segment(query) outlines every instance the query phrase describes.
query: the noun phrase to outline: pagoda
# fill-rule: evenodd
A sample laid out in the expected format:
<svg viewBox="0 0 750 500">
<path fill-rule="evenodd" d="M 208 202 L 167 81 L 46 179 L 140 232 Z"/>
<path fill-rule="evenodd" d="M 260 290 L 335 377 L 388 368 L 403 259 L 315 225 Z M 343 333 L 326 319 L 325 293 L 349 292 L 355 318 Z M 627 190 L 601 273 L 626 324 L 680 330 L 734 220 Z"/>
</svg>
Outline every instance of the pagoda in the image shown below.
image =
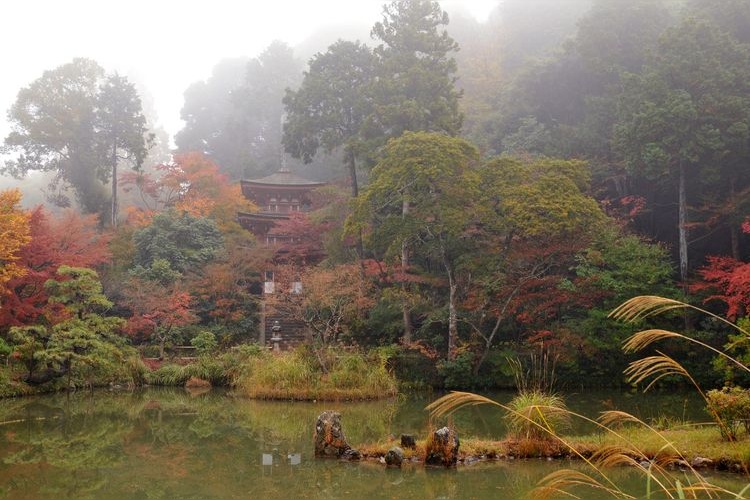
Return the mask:
<svg viewBox="0 0 750 500">
<path fill-rule="evenodd" d="M 258 241 L 277 248 L 265 274 L 262 290 L 261 310 L 258 340 L 260 344 L 271 348 L 290 349 L 308 338 L 305 326 L 294 319 L 266 314 L 266 297 L 275 292 L 274 267 L 279 261 L 283 261 L 283 252 L 284 244 L 290 241 L 291 237 L 275 229 L 276 222 L 290 219 L 290 214 L 297 212 L 309 212 L 313 207 L 310 192 L 326 183 L 312 181 L 292 173 L 287 169 L 282 167 L 279 171 L 259 179 L 240 181 L 243 196 L 261 209 L 256 212 L 239 212 L 237 216 L 241 226 L 254 234 Z M 294 283 L 293 289 L 301 292 L 301 283 Z M 280 336 L 282 341 L 274 342 Z"/>
<path fill-rule="evenodd" d="M 260 208 L 259 212 L 252 213 L 242 212 L 238 213 L 238 220 L 243 227 L 251 232 L 261 241 L 271 244 L 283 243 L 288 237 L 282 234 L 277 234 L 272 230 L 276 222 L 288 219 L 290 214 L 294 212 L 307 212 L 311 210 L 312 204 L 309 195 L 310 191 L 326 183 L 308 180 L 292 173 L 285 167 L 276 172 L 263 178 L 252 180 L 241 180 L 241 187 L 244 197 L 253 202 Z"/>
</svg>

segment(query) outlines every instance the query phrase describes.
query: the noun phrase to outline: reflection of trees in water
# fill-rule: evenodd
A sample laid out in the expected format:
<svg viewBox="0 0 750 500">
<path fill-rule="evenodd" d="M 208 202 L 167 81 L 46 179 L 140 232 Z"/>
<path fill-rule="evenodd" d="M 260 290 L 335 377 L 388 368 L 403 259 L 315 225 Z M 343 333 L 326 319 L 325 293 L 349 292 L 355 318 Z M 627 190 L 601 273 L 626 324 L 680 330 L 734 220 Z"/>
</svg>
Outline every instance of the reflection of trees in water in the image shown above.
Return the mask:
<svg viewBox="0 0 750 500">
<path fill-rule="evenodd" d="M 312 460 L 312 432 L 316 416 L 326 408 L 342 412 L 345 433 L 353 446 L 411 429 L 421 432 L 427 423 L 423 400 L 348 404 L 267 402 L 231 398 L 226 392 L 214 391 L 195 397 L 180 389 L 151 390 L 118 394 L 102 392 L 7 400 L 0 407 L 0 497 L 18 499 L 69 498 L 113 499 L 232 498 L 266 497 L 347 498 L 519 498 L 554 467 L 571 467 L 572 464 L 534 460 L 482 464 L 451 470 L 425 470 L 418 466 L 406 466 L 403 470 L 387 471 L 378 463 L 347 464 L 336 460 Z M 642 491 L 642 480 L 627 469 L 614 469 L 610 472 L 618 483 L 630 481 L 630 491 Z M 455 419 L 459 429 L 470 424 L 471 412 Z M 293 466 L 290 455 L 301 454 L 301 462 Z M 481 418 L 500 418 L 496 413 Z"/>
<path fill-rule="evenodd" d="M 135 497 L 166 498 L 188 492 L 221 496 L 222 489 L 243 487 L 253 491 L 281 489 L 283 478 L 311 469 L 308 460 L 312 455 L 312 431 L 316 416 L 325 409 L 337 409 L 344 414 L 345 432 L 353 444 L 388 435 L 395 408 L 394 404 L 374 403 L 332 404 L 267 402 L 236 399 L 216 390 L 194 398 L 183 390 L 149 390 L 127 393 L 61 394 L 30 399 L 9 400 L 0 410 L 0 442 L 4 441 L 1 452 L 0 482 L 11 496 L 22 493 L 29 496 L 104 497 L 110 492 L 119 491 Z M 262 453 L 273 457 L 273 466 L 262 466 Z M 290 455 L 302 454 L 302 463 L 292 467 Z M 268 477 L 260 486 L 255 480 L 259 474 Z M 211 481 L 202 480 L 210 471 Z"/>
</svg>

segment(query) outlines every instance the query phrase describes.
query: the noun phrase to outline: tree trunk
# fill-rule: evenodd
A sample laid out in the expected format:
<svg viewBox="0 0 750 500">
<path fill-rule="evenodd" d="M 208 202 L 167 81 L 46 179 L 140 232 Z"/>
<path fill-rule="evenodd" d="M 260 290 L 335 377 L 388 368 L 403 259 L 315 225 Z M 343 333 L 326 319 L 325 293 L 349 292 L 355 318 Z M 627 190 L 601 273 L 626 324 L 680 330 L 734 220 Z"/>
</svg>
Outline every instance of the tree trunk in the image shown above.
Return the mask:
<svg viewBox="0 0 750 500">
<path fill-rule="evenodd" d="M 688 223 L 685 169 L 683 160 L 680 160 L 679 169 L 679 248 L 680 270 L 680 277 L 683 284 L 683 290 L 687 296 L 688 260 L 688 246 L 687 242 L 688 234 Z"/>
<path fill-rule="evenodd" d="M 160 336 L 159 339 L 159 360 L 163 360 L 164 358 L 165 346 L 166 336 Z"/>
<path fill-rule="evenodd" d="M 351 147 L 346 147 L 346 162 L 349 170 L 350 178 L 352 185 L 352 195 L 354 198 L 358 197 L 358 181 L 356 169 L 356 157 L 354 152 Z"/>
<path fill-rule="evenodd" d="M 735 260 L 739 261 L 741 257 L 740 247 L 739 242 L 739 231 L 736 225 L 732 224 L 729 228 L 730 234 L 731 248 L 732 256 Z"/>
<path fill-rule="evenodd" d="M 111 219 L 112 229 L 116 228 L 117 224 L 117 214 L 118 210 L 117 195 L 117 147 L 115 142 L 112 149 L 112 190 Z"/>
<path fill-rule="evenodd" d="M 457 323 L 456 297 L 457 285 L 454 278 L 453 272 L 449 270 L 448 272 L 449 284 L 449 318 L 448 341 L 448 360 L 452 361 L 456 359 L 457 339 L 458 336 Z"/>
<path fill-rule="evenodd" d="M 511 294 L 509 295 L 500 311 L 499 311 L 493 328 L 489 336 L 485 337 L 485 344 L 482 352 L 479 358 L 476 362 L 473 369 L 473 374 L 477 376 L 482 365 L 486 360 L 493 344 L 493 341 L 500 327 L 502 322 L 505 317 L 505 313 L 510 304 L 515 296 L 519 291 L 523 282 L 515 287 Z"/>
<path fill-rule="evenodd" d="M 404 333 L 403 334 L 403 342 L 407 343 L 411 342 L 412 332 L 412 326 L 410 318 L 410 308 L 408 302 L 409 285 L 405 280 L 409 265 L 409 249 L 406 241 L 403 241 L 401 249 L 401 261 L 402 283 L 402 290 L 404 293 L 402 300 L 402 313 Z M 406 217 L 409 212 L 409 201 L 408 196 L 405 195 L 402 204 L 402 217 Z"/>
<path fill-rule="evenodd" d="M 740 238 L 738 225 L 730 221 L 729 227 L 731 247 L 732 256 L 734 259 L 739 261 L 741 258 L 739 240 Z M 737 207 L 737 200 L 736 187 L 734 179 L 732 179 L 730 187 L 731 193 L 731 205 Z"/>
<path fill-rule="evenodd" d="M 352 188 L 352 197 L 357 199 L 359 191 L 358 186 L 358 181 L 356 169 L 356 157 L 352 147 L 346 147 L 346 161 L 349 171 Z M 363 262 L 364 254 L 364 249 L 362 229 L 359 229 L 357 237 L 356 248 L 357 255 L 360 261 L 361 266 L 364 266 Z"/>
</svg>

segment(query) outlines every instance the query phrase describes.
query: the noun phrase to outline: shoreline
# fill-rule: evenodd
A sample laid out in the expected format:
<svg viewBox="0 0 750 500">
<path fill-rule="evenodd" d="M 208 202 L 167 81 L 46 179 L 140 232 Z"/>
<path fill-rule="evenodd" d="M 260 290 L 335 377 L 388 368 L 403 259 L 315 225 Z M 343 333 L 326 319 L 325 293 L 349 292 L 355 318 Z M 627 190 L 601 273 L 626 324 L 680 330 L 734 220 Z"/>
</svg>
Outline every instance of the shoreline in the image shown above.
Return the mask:
<svg viewBox="0 0 750 500">
<path fill-rule="evenodd" d="M 494 441 L 470 438 L 462 438 L 456 465 L 462 467 L 482 463 L 512 462 L 516 460 L 567 460 L 583 462 L 583 458 L 589 459 L 611 446 L 613 441 L 606 439 L 598 443 L 590 436 L 566 438 L 577 452 L 573 451 L 570 446 L 559 441 L 546 441 L 507 439 Z M 668 463 L 668 467 L 675 470 L 713 470 L 741 474 L 750 477 L 750 455 L 743 455 L 745 449 L 750 449 L 750 438 L 747 437 L 741 441 L 730 443 L 724 442 L 721 447 L 734 452 L 717 456 L 686 450 L 680 450 L 680 454 L 666 454 L 662 449 L 645 446 L 642 455 L 631 453 L 623 454 L 632 459 L 634 464 L 645 465 L 652 462 L 661 464 Z M 384 458 L 389 449 L 398 445 L 397 440 L 386 442 L 366 443 L 357 448 L 363 461 L 385 463 Z M 424 466 L 425 448 L 425 440 L 416 440 L 416 449 L 404 449 L 404 464 L 419 466 Z"/>
</svg>

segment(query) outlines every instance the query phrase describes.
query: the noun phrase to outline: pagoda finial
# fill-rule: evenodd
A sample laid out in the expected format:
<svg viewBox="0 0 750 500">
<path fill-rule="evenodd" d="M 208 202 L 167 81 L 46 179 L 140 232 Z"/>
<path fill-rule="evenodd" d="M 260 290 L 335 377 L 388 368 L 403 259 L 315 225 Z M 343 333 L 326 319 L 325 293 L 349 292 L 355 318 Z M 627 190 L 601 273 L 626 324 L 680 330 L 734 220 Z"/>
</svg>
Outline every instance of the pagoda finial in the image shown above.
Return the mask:
<svg viewBox="0 0 750 500">
<path fill-rule="evenodd" d="M 279 172 L 282 173 L 289 173 L 290 171 L 287 166 L 286 159 L 286 154 L 284 148 L 283 143 L 280 143 L 279 152 L 280 165 Z M 280 119 L 280 129 L 283 135 L 283 124 L 286 118 L 286 113 L 283 113 Z"/>
</svg>

